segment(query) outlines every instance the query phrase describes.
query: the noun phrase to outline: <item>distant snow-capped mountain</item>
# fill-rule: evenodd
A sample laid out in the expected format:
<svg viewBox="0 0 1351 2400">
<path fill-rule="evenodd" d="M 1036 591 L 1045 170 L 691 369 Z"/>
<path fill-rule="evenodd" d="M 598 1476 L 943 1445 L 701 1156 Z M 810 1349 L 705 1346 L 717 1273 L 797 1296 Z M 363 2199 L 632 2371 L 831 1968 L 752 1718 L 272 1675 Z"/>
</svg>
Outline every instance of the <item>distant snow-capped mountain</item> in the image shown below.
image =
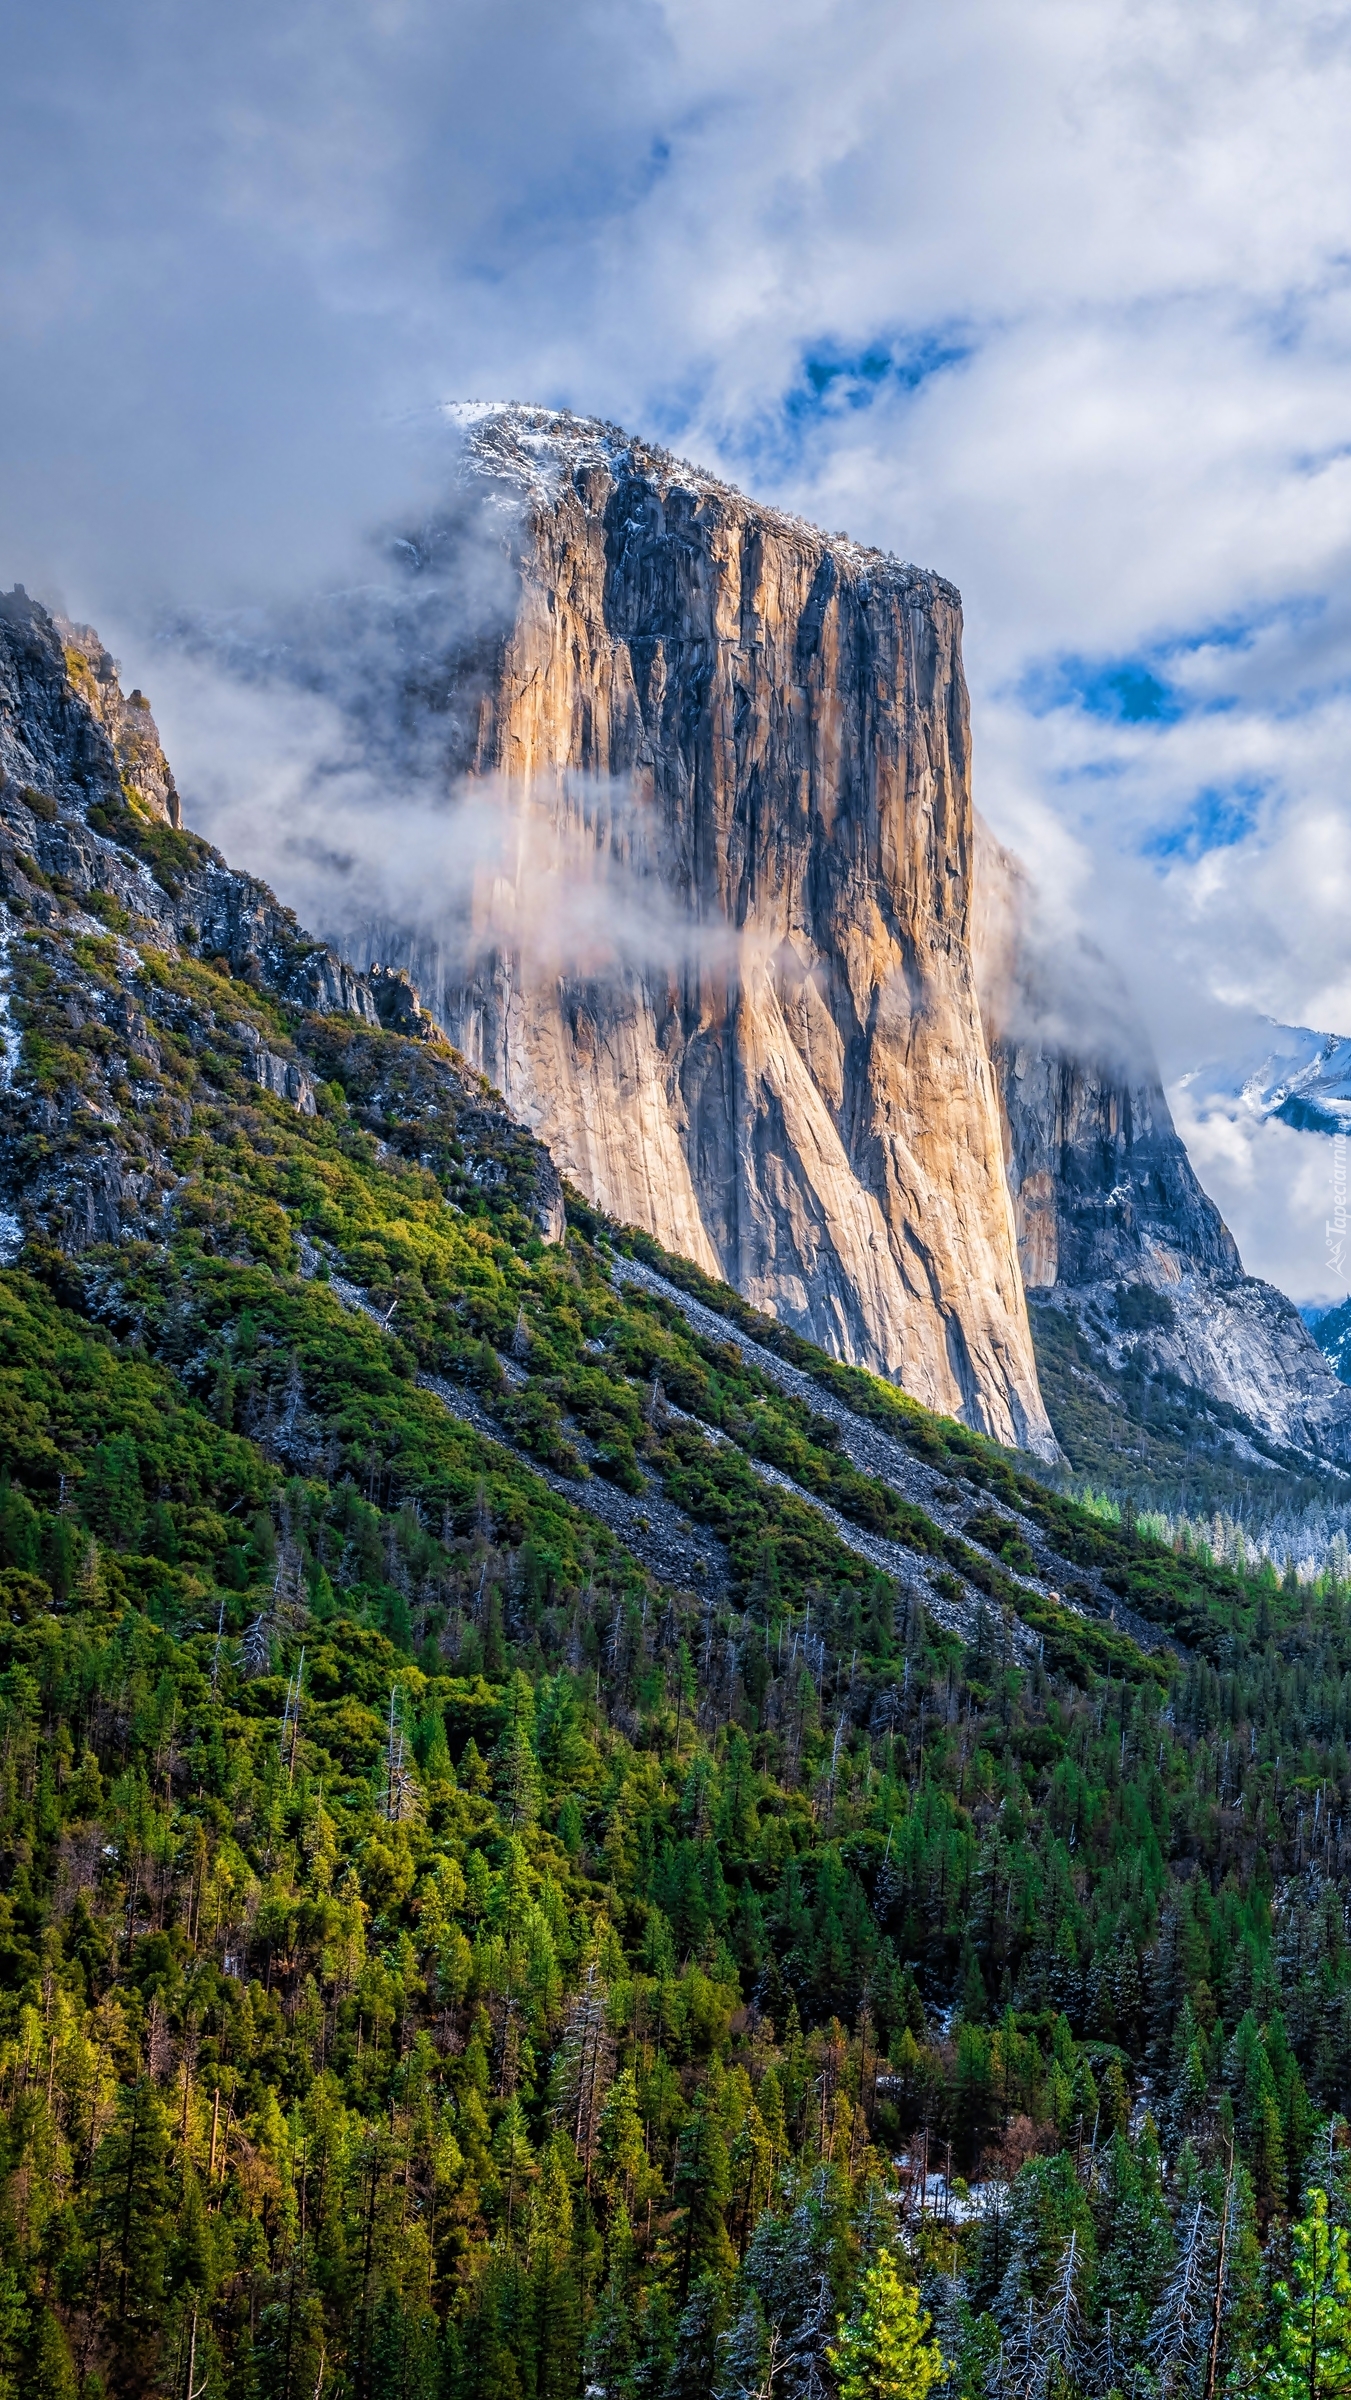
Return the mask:
<svg viewBox="0 0 1351 2400">
<path fill-rule="evenodd" d="M 1351 1133 L 1351 1037 L 1267 1022 L 1247 1052 L 1199 1067 L 1181 1079 L 1203 1106 L 1209 1101 L 1237 1101 L 1258 1120 L 1277 1118 L 1296 1129 L 1333 1135 Z"/>
</svg>

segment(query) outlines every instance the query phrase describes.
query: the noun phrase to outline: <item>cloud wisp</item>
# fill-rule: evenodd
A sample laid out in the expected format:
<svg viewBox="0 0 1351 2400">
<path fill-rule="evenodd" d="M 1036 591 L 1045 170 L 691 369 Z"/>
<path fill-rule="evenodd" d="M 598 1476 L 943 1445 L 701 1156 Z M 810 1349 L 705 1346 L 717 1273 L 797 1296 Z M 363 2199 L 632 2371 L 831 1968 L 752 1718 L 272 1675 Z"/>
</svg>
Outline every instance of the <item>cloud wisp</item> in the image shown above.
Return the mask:
<svg viewBox="0 0 1351 2400">
<path fill-rule="evenodd" d="M 521 980 L 603 984 L 734 972 L 743 945 L 724 921 L 700 922 L 675 886 L 653 803 L 626 781 L 569 770 L 521 779 L 455 774 L 453 729 L 433 714 L 415 718 L 409 739 L 390 684 L 377 710 L 371 690 L 356 716 L 328 693 L 256 674 L 248 681 L 216 660 L 170 652 L 161 657 L 163 711 L 183 724 L 194 825 L 270 882 L 300 918 L 363 966 L 377 959 L 410 968 L 434 1014 L 496 957 L 507 958 Z"/>
</svg>

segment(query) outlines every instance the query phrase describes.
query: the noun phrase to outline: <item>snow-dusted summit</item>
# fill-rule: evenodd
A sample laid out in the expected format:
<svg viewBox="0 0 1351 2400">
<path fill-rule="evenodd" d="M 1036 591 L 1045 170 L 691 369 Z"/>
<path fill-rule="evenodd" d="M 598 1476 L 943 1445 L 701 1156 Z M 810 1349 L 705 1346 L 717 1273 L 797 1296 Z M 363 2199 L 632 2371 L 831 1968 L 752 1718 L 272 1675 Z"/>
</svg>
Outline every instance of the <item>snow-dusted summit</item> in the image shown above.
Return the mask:
<svg viewBox="0 0 1351 2400">
<path fill-rule="evenodd" d="M 1297 1130 L 1336 1135 L 1351 1132 L 1351 1037 L 1269 1021 L 1245 1053 L 1199 1067 L 1181 1080 L 1203 1105 L 1216 1102 L 1238 1103 L 1246 1113 L 1262 1121 L 1277 1118 Z"/>
</svg>

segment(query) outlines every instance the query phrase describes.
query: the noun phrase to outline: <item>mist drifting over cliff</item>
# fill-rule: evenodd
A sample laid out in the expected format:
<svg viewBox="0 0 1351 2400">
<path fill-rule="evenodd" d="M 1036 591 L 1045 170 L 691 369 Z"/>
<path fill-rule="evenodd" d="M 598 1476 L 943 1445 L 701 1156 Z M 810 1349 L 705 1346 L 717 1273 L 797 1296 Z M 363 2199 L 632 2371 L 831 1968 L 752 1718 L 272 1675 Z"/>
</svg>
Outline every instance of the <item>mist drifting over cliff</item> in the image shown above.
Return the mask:
<svg viewBox="0 0 1351 2400">
<path fill-rule="evenodd" d="M 384 546 L 395 565 L 382 581 L 299 612 L 179 626 L 182 674 L 232 679 L 265 726 L 280 694 L 292 728 L 280 771 L 219 811 L 296 907 L 347 945 L 412 966 L 451 1037 L 541 1134 L 582 1189 L 840 1351 L 871 1362 L 1014 1441 L 1046 1446 L 968 942 L 973 842 L 959 596 L 943 579 L 772 509 L 609 424 L 529 407 L 462 411 L 465 445 L 448 507 Z M 189 776 L 198 823 L 213 812 Z"/>
<path fill-rule="evenodd" d="M 364 545 L 363 578 L 338 591 L 300 591 L 238 611 L 176 612 L 161 621 L 156 664 L 169 719 L 182 731 L 194 824 L 211 838 L 248 856 L 304 918 L 361 959 L 380 956 L 410 968 L 437 1012 L 478 958 L 508 949 L 528 972 L 603 980 L 639 967 L 666 974 L 690 963 L 731 966 L 738 945 L 723 920 L 703 921 L 680 894 L 678 865 L 660 813 L 630 775 L 539 757 L 525 771 L 485 770 L 477 755 L 481 715 L 513 623 L 529 539 L 523 490 L 465 469 L 464 427 L 453 410 L 441 414 L 443 486 L 432 513 L 395 519 Z"/>
</svg>

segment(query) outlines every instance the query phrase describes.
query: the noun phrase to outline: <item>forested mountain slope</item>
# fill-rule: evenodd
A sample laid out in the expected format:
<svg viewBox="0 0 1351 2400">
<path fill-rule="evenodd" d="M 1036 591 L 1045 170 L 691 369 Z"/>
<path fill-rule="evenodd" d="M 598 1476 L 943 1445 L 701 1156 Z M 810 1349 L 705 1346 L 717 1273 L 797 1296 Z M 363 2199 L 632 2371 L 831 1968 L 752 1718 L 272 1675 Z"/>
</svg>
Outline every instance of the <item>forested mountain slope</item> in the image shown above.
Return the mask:
<svg viewBox="0 0 1351 2400">
<path fill-rule="evenodd" d="M 16 2393 L 550 2400 L 592 2387 L 623 2400 L 867 2392 L 869 2327 L 893 2310 L 880 2252 L 898 2247 L 932 2311 L 949 2395 L 1255 2390 L 1303 2320 L 1277 2288 L 1312 2174 L 1345 2217 L 1340 2117 L 1351 2095 L 1351 1971 L 1344 1910 L 1351 1633 L 1346 1589 L 1241 1577 L 1087 1515 L 991 1444 L 758 1317 L 730 1291 L 560 1194 L 547 1157 L 444 1045 L 399 978 L 357 978 L 149 801 L 77 708 L 79 669 L 30 615 L 22 671 L 49 694 L 52 738 L 0 792 L 7 1023 L 2 1164 L 14 1262 L 0 1273 L 0 2381 Z"/>
</svg>

